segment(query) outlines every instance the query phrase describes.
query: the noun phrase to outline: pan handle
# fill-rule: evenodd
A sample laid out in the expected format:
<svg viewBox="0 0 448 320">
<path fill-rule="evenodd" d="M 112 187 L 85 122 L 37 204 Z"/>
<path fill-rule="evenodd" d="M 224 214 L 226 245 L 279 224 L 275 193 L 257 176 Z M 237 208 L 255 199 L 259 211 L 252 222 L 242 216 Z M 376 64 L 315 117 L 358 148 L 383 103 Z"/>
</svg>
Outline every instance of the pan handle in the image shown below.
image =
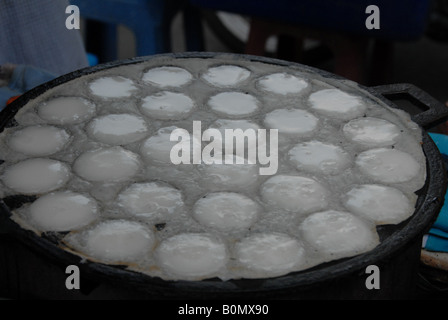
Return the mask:
<svg viewBox="0 0 448 320">
<path fill-rule="evenodd" d="M 411 108 L 413 112 L 410 112 L 413 121 L 420 125 L 422 128 L 427 129 L 434 127 L 448 120 L 448 107 L 424 91 L 412 84 L 404 83 L 400 83 L 396 84 L 384 85 L 370 87 L 374 92 L 378 93 L 397 107 L 398 104 L 394 101 L 400 100 L 401 101 L 406 101 L 407 105 L 412 104 Z M 400 109 L 404 109 L 399 107 L 398 107 Z"/>
</svg>

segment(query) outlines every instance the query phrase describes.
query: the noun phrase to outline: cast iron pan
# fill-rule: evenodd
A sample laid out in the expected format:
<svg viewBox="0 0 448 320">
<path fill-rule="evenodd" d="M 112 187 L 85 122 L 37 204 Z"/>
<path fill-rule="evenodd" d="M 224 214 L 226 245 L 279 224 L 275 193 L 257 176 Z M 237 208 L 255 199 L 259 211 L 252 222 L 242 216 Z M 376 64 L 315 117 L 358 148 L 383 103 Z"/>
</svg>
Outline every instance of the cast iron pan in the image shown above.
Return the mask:
<svg viewBox="0 0 448 320">
<path fill-rule="evenodd" d="M 442 206 L 446 188 L 446 175 L 443 161 L 440 152 L 425 130 L 446 120 L 448 116 L 448 108 L 415 86 L 408 84 L 395 84 L 375 87 L 360 87 L 391 107 L 398 108 L 391 100 L 404 99 L 416 107 L 411 114 L 413 120 L 423 128 L 423 148 L 427 161 L 427 178 L 425 186 L 419 191 L 415 212 L 412 217 L 396 226 L 378 226 L 381 244 L 371 251 L 361 255 L 324 264 L 311 269 L 278 277 L 265 279 L 247 279 L 223 281 L 215 278 L 201 281 L 167 281 L 127 270 L 123 267 L 85 261 L 81 261 L 80 257 L 58 247 L 57 242 L 50 234 L 41 237 L 30 231 L 23 229 L 9 218 L 12 210 L 33 199 L 29 197 L 17 197 L 0 200 L 0 235 L 8 236 L 24 244 L 34 251 L 60 266 L 77 265 L 84 276 L 132 289 L 142 293 L 142 297 L 201 299 L 226 298 L 274 298 L 297 291 L 303 288 L 317 286 L 354 275 L 358 276 L 369 265 L 392 259 L 411 244 L 417 242 L 430 227 Z M 181 54 L 170 54 L 142 57 L 113 62 L 76 71 L 53 80 L 35 88 L 26 93 L 7 106 L 0 114 L 0 129 L 14 125 L 14 116 L 20 108 L 30 100 L 40 95 L 47 90 L 78 77 L 113 67 L 143 62 L 154 57 L 167 56 L 174 58 L 212 58 L 220 54 L 214 53 L 185 53 Z M 344 79 L 328 72 L 294 63 L 268 58 L 244 55 L 233 55 L 238 59 L 249 62 L 253 61 L 287 67 L 292 66 L 331 79 Z"/>
</svg>

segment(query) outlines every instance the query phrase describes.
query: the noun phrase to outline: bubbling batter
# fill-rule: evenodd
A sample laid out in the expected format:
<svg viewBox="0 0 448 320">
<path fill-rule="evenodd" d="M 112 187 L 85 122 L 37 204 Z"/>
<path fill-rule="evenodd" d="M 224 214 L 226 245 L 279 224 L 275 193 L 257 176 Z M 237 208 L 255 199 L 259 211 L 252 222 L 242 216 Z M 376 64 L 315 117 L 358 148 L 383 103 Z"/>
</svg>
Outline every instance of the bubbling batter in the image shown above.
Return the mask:
<svg viewBox="0 0 448 320">
<path fill-rule="evenodd" d="M 58 233 L 60 246 L 88 261 L 124 266 L 128 270 L 167 280 L 199 281 L 208 278 L 231 279 L 276 277 L 318 266 L 322 263 L 367 253 L 381 244 L 378 225 L 400 224 L 414 214 L 417 193 L 426 180 L 425 158 L 421 146 L 421 132 L 405 113 L 395 111 L 351 82 L 327 78 L 295 66 L 287 68 L 273 64 L 218 56 L 212 59 L 164 57 L 94 71 L 49 89 L 23 106 L 0 134 L 0 192 L 3 198 L 25 195 L 29 201 L 11 211 L 11 219 L 40 236 L 48 232 Z M 201 129 L 222 133 L 227 130 L 253 131 L 245 137 L 243 148 L 224 149 L 224 135 L 209 135 L 210 141 L 192 131 L 198 122 Z M 259 174 L 268 154 L 278 160 L 276 170 L 266 175 Z M 278 130 L 278 150 L 271 145 L 273 134 L 261 139 L 257 132 L 268 129 Z M 197 160 L 195 152 L 207 149 L 211 158 L 223 161 Z M 179 136 L 172 137 L 173 133 L 185 132 L 179 148 Z M 174 145 L 178 158 L 186 161 L 173 162 Z M 254 147 L 261 148 L 267 152 L 250 152 Z M 211 142 L 218 147 L 211 152 Z"/>
</svg>

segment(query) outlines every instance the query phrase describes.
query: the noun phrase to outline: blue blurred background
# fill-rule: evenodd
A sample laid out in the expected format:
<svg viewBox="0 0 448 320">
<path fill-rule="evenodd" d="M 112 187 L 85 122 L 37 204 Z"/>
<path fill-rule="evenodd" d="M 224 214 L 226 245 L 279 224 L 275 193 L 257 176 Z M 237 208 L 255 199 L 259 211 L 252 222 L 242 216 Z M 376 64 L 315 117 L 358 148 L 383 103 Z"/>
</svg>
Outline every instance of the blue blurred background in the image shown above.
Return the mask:
<svg viewBox="0 0 448 320">
<path fill-rule="evenodd" d="M 78 5 L 84 22 L 81 29 L 88 51 L 95 53 L 101 62 L 163 52 L 204 51 L 246 53 L 270 56 L 303 63 L 333 72 L 367 85 L 407 82 L 413 83 L 443 102 L 448 101 L 448 0 L 357 1 L 349 0 L 330 1 L 254 0 L 238 1 L 188 0 L 72 0 L 71 3 Z M 380 30 L 368 30 L 364 25 L 369 14 L 365 13 L 366 6 L 376 4 L 380 11 Z M 124 12 L 120 5 L 136 8 L 134 13 L 129 9 L 125 14 L 114 16 L 116 11 Z M 147 12 L 141 9 L 142 4 L 146 6 Z"/>
</svg>

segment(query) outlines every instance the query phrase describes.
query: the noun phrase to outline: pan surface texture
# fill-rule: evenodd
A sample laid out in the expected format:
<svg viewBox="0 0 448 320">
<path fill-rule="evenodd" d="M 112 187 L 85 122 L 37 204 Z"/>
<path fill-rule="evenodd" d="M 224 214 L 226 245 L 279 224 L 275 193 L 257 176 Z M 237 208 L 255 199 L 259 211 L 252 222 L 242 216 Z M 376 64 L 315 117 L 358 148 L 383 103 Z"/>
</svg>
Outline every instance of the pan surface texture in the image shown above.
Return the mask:
<svg viewBox="0 0 448 320">
<path fill-rule="evenodd" d="M 294 63 L 252 56 L 211 53 L 186 53 L 150 56 L 115 62 L 77 71 L 53 80 L 26 93 L 3 110 L 0 116 L 1 199 L 0 234 L 16 240 L 61 266 L 77 265 L 86 277 L 137 292 L 143 297 L 156 298 L 262 298 L 400 298 L 412 292 L 418 265 L 421 240 L 442 206 L 446 188 L 444 165 L 437 148 L 425 130 L 447 116 L 446 110 L 417 88 L 404 84 L 368 88 L 326 72 Z M 425 111 L 412 114 L 399 108 L 386 97 L 406 94 L 424 106 Z M 380 288 L 370 288 L 367 282 L 370 270 L 379 270 Z M 233 134 L 230 148 L 224 149 L 229 134 Z M 244 147 L 233 146 L 240 136 Z"/>
</svg>

